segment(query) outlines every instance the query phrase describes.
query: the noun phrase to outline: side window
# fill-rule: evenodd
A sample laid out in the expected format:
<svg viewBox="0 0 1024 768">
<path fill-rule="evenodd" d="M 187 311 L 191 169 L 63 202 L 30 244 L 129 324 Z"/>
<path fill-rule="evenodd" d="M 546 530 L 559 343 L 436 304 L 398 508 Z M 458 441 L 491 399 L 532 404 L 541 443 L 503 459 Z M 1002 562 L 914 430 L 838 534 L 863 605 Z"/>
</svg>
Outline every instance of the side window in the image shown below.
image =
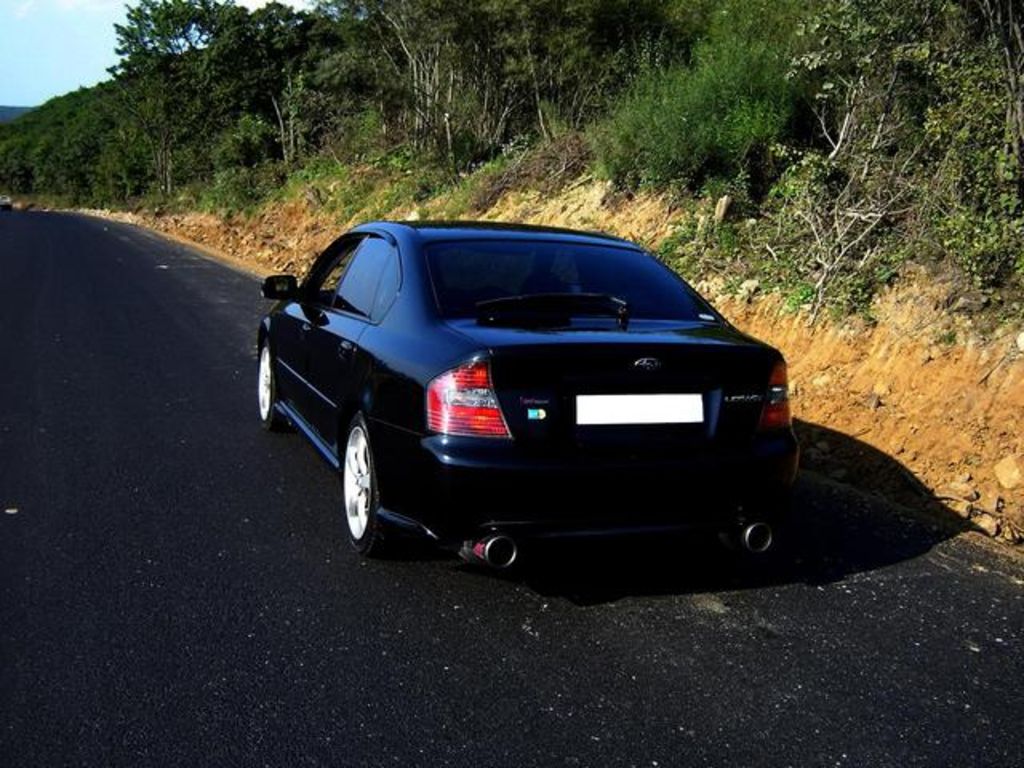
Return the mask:
<svg viewBox="0 0 1024 768">
<path fill-rule="evenodd" d="M 367 317 L 374 318 L 373 313 L 378 286 L 393 254 L 393 248 L 383 239 L 371 236 L 365 240 L 356 251 L 338 289 L 340 308 L 352 310 Z"/>
<path fill-rule="evenodd" d="M 329 248 L 323 255 L 324 263 L 316 267 L 320 274 L 314 274 L 310 283 L 309 294 L 318 304 L 330 306 L 333 301 L 341 278 L 349 264 L 354 253 L 362 241 L 354 239 Z"/>
<path fill-rule="evenodd" d="M 334 265 L 330 270 L 321 285 L 319 290 L 320 298 L 320 303 L 330 305 L 335 294 L 341 277 L 348 265 L 352 253 L 354 249 L 349 249 Z"/>
</svg>

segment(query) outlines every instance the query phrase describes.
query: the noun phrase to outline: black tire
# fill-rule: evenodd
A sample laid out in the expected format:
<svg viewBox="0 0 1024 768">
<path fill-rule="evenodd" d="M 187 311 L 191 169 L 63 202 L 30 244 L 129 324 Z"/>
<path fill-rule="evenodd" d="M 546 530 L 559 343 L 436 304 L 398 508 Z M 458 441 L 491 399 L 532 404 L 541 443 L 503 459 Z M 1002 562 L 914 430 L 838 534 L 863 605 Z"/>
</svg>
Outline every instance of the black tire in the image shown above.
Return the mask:
<svg viewBox="0 0 1024 768">
<path fill-rule="evenodd" d="M 273 364 L 273 355 L 268 342 L 265 342 L 260 349 L 258 360 L 258 400 L 259 414 L 262 428 L 267 431 L 276 432 L 286 431 L 288 427 L 286 419 L 281 416 L 276 407 L 277 399 L 276 377 Z M 264 393 L 268 397 L 264 404 Z"/>
<path fill-rule="evenodd" d="M 366 557 L 380 557 L 387 554 L 383 527 L 377 514 L 380 507 L 380 491 L 377 479 L 376 468 L 366 420 L 361 413 L 357 413 L 350 422 L 340 456 L 341 465 L 339 472 L 342 494 L 342 510 L 350 543 L 357 552 Z"/>
</svg>

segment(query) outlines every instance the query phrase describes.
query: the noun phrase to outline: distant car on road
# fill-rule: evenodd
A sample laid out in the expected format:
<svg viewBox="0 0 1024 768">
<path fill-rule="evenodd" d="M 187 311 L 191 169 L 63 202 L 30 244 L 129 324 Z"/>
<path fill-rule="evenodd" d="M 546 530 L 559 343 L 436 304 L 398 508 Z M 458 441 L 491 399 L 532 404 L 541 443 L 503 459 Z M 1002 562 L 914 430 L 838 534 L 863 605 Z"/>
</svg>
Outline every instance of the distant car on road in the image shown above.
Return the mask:
<svg viewBox="0 0 1024 768">
<path fill-rule="evenodd" d="M 10 211 L 13 210 L 13 203 L 11 198 L 4 195 L 0 195 L 0 210 Z"/>
<path fill-rule="evenodd" d="M 564 230 L 492 224 L 368 223 L 340 237 L 317 259 L 303 283 L 286 274 L 265 279 L 262 295 L 278 302 L 258 327 L 258 406 L 265 429 L 295 426 L 340 474 L 339 508 L 354 547 L 373 556 L 395 536 L 416 534 L 498 568 L 512 564 L 523 541 L 543 537 L 676 533 L 697 529 L 719 531 L 755 553 L 769 549 L 797 470 L 798 448 L 791 426 L 785 362 L 778 351 L 737 331 L 676 274 L 635 244 L 617 238 Z"/>
</svg>

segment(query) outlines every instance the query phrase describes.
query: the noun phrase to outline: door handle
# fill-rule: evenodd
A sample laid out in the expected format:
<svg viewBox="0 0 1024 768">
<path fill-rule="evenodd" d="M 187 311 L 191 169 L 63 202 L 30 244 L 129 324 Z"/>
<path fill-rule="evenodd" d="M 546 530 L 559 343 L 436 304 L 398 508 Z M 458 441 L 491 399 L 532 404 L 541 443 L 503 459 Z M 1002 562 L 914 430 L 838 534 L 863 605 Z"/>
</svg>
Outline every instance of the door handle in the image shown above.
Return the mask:
<svg viewBox="0 0 1024 768">
<path fill-rule="evenodd" d="M 354 348 L 353 343 L 347 340 L 343 340 L 339 343 L 338 350 L 338 354 L 340 358 L 344 359 L 349 356 Z"/>
</svg>

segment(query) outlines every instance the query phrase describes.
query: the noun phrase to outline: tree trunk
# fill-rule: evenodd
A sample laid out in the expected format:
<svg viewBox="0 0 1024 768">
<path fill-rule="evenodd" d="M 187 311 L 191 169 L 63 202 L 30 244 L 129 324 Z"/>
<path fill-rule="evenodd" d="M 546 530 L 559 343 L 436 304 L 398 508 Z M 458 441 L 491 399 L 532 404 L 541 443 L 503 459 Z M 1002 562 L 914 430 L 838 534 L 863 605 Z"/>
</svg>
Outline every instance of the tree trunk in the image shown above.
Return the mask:
<svg viewBox="0 0 1024 768">
<path fill-rule="evenodd" d="M 271 98 L 278 124 L 279 134 L 279 141 L 282 151 L 282 156 L 286 166 L 290 166 L 290 161 L 289 144 L 287 138 L 287 133 L 282 113 L 277 98 L 272 93 Z"/>
</svg>

